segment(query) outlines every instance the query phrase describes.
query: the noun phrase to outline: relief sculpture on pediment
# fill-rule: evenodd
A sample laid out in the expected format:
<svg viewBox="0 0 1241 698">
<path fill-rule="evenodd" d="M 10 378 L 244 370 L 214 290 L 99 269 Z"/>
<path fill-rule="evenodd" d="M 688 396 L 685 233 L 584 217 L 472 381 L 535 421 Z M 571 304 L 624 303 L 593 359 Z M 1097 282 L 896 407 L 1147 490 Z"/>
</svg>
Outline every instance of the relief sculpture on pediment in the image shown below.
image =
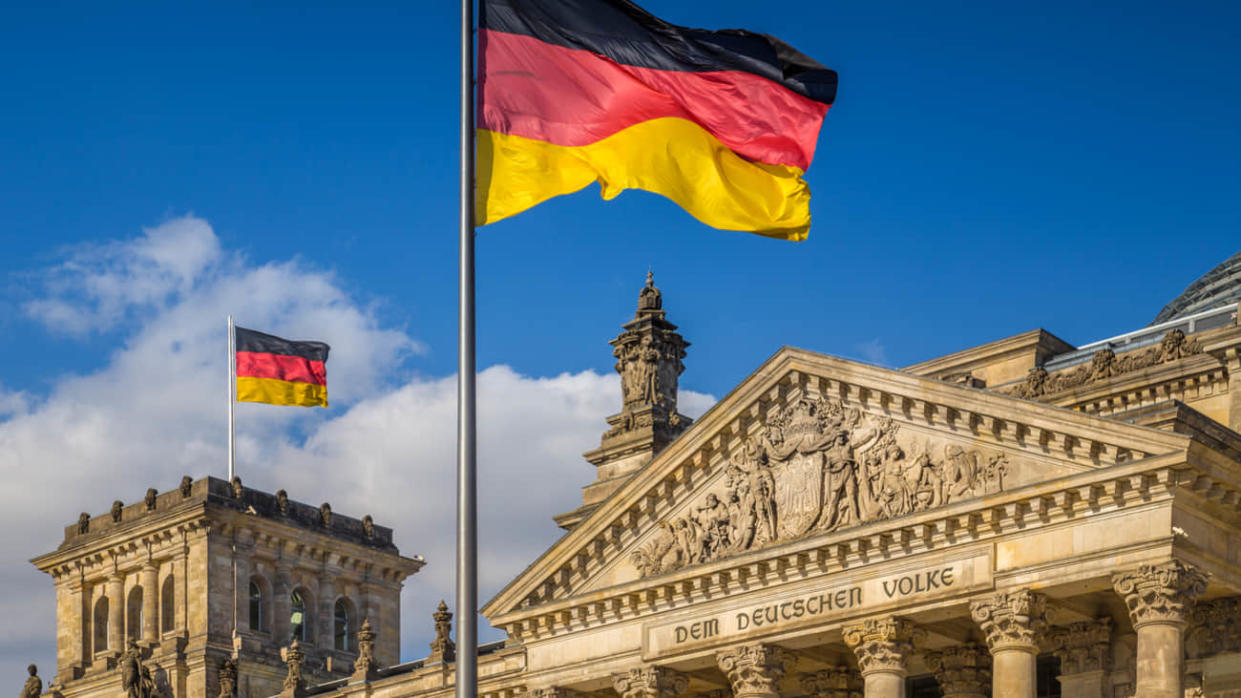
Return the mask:
<svg viewBox="0 0 1241 698">
<path fill-rule="evenodd" d="M 630 556 L 641 577 L 656 574 L 821 532 L 829 532 L 864 522 L 887 519 L 1002 490 L 1007 461 L 1002 453 L 928 442 L 904 433 L 891 418 L 871 416 L 834 400 L 803 398 L 765 423 L 759 433 L 744 440 L 730 455 L 722 479 L 679 514 L 659 523 L 661 531 Z"/>
<path fill-rule="evenodd" d="M 1118 355 L 1111 348 L 1103 348 L 1093 353 L 1090 364 L 1085 364 L 1051 374 L 1040 365 L 1030 369 L 1025 382 L 999 392 L 1027 399 L 1036 399 L 1046 395 L 1097 382 L 1137 370 L 1172 362 L 1204 352 L 1201 343 L 1195 338 L 1188 338 L 1180 329 L 1173 329 L 1166 332 L 1159 345 L 1142 350 L 1134 350 Z"/>
</svg>

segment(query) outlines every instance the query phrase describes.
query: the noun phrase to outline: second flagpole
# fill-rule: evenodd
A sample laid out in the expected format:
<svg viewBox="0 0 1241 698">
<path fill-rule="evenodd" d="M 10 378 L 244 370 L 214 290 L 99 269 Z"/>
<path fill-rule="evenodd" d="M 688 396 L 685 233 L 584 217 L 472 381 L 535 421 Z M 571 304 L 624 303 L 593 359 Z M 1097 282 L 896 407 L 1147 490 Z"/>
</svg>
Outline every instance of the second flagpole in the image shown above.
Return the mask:
<svg viewBox="0 0 1241 698">
<path fill-rule="evenodd" d="M 228 456 L 228 478 L 230 483 L 235 475 L 235 414 L 236 392 L 236 363 L 235 330 L 233 317 L 229 314 L 227 327 L 228 341 L 228 358 L 229 374 L 228 397 L 228 440 L 227 444 Z"/>
<path fill-rule="evenodd" d="M 473 98 L 474 64 L 473 44 L 474 14 L 473 0 L 461 0 L 460 144 L 459 277 L 458 445 L 457 453 L 458 479 L 457 581 L 456 602 L 458 617 L 455 698 L 476 698 L 477 694 L 477 570 L 475 344 L 474 168 L 474 103 Z"/>
</svg>

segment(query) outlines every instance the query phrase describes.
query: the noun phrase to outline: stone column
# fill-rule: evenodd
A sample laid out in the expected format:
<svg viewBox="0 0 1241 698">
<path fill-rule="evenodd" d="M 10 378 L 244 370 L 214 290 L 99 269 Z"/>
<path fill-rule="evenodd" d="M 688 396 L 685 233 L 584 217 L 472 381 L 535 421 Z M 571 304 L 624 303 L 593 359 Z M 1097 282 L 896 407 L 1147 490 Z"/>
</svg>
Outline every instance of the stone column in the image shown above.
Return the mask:
<svg viewBox="0 0 1241 698">
<path fill-rule="evenodd" d="M 689 680 L 687 675 L 663 667 L 652 666 L 629 669 L 626 673 L 613 674 L 612 679 L 614 688 L 621 698 L 672 698 L 683 694 L 687 691 Z"/>
<path fill-rule="evenodd" d="M 800 683 L 804 691 L 812 698 L 862 698 L 862 682 L 856 671 L 844 666 L 839 666 L 827 670 L 811 673 L 801 674 Z"/>
<path fill-rule="evenodd" d="M 1174 559 L 1163 563 L 1140 566 L 1137 570 L 1115 573 L 1112 579 L 1114 588 L 1124 599 L 1137 635 L 1136 692 L 1144 698 L 1182 698 L 1184 632 L 1196 598 L 1206 589 L 1207 575 L 1195 568 Z"/>
<path fill-rule="evenodd" d="M 993 675 L 992 692 L 993 698 L 1035 698 L 1037 685 L 1036 662 L 1038 651 L 1037 637 L 1046 624 L 1046 601 L 1043 595 L 1027 590 L 1002 593 L 971 603 L 971 616 L 984 632 L 993 661 Z"/>
<path fill-rule="evenodd" d="M 943 698 L 986 698 L 992 682 L 991 657 L 986 648 L 976 644 L 970 643 L 964 645 L 950 646 L 941 651 L 926 653 L 925 658 L 927 666 L 933 673 L 941 691 Z"/>
<path fill-rule="evenodd" d="M 235 623 L 235 629 L 239 630 L 243 628 L 253 632 L 259 629 L 249 627 L 249 584 L 251 573 L 251 553 L 254 547 L 250 546 L 234 543 L 232 555 L 234 564 L 233 605 L 236 614 Z"/>
<path fill-rule="evenodd" d="M 335 594 L 334 580 L 328 574 L 322 574 L 318 580 L 318 628 L 317 632 L 318 640 L 317 644 L 322 648 L 334 650 Z M 351 619 L 352 623 L 357 623 L 357 619 Z"/>
<path fill-rule="evenodd" d="M 275 567 L 275 576 L 273 582 L 272 614 L 271 625 L 274 640 L 278 646 L 289 642 L 291 630 L 290 625 L 291 603 L 290 595 L 291 591 L 290 586 L 291 565 L 281 560 Z"/>
<path fill-rule="evenodd" d="M 178 633 L 184 636 L 188 633 L 189 619 L 188 606 L 189 602 L 188 583 L 188 543 L 176 553 L 173 559 L 174 568 L 175 606 L 175 627 Z"/>
<path fill-rule="evenodd" d="M 779 698 L 778 684 L 795 662 L 795 657 L 782 647 L 758 643 L 741 645 L 719 651 L 716 656 L 718 666 L 726 675 L 732 687 L 734 698 Z"/>
<path fill-rule="evenodd" d="M 158 570 L 153 562 L 149 561 L 141 569 L 141 585 L 143 590 L 142 603 L 142 621 L 141 638 L 147 642 L 154 643 L 158 641 Z"/>
<path fill-rule="evenodd" d="M 864 693 L 867 698 L 904 698 L 908 659 L 913 654 L 913 644 L 917 630 L 912 622 L 894 617 L 869 619 L 860 624 L 844 627 L 844 641 L 855 653 L 864 683 Z"/>
<path fill-rule="evenodd" d="M 87 621 L 91 612 L 88 596 L 84 592 L 84 585 L 80 570 L 76 569 L 71 573 L 56 582 L 57 610 L 57 669 L 55 682 L 62 684 L 76 678 L 84 664 L 89 637 L 89 625 Z"/>
<path fill-rule="evenodd" d="M 1111 667 L 1111 618 L 1101 618 L 1094 621 L 1077 622 L 1063 628 L 1056 628 L 1051 633 L 1055 656 L 1060 660 L 1060 681 L 1062 698 L 1104 698 L 1111 695 L 1109 679 Z"/>
<path fill-rule="evenodd" d="M 124 577 L 119 573 L 115 573 L 107 579 L 108 608 L 109 612 L 108 625 L 108 653 L 117 654 L 125 650 L 124 631 L 125 610 L 124 587 Z"/>
</svg>

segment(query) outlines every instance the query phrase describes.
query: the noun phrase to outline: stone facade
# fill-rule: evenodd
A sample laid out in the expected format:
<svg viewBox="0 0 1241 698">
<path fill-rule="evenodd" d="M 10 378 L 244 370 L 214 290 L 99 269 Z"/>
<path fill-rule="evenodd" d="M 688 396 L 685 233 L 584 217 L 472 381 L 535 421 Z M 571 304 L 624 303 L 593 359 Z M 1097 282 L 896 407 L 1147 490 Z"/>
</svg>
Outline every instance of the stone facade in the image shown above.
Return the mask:
<svg viewBox="0 0 1241 698">
<path fill-rule="evenodd" d="M 1041 329 L 896 371 L 784 347 L 692 425 L 676 412 L 675 391 L 687 344 L 666 317 L 662 295 L 649 277 L 634 317 L 613 344 L 624 400 L 588 461 L 597 468 L 580 508 L 555 518 L 568 532 L 481 610 L 507 638 L 479 648 L 480 694 L 488 698 L 705 697 L 960 698 L 1236 696 L 1241 676 L 1241 387 L 1241 328 L 1233 317 L 1200 314 L 1079 350 Z M 235 655 L 237 694 L 447 698 L 453 691 L 455 662 L 448 634 L 451 613 L 435 608 L 436 640 L 427 659 L 394 666 L 390 608 L 359 636 L 357 670 L 336 680 L 307 673 L 318 647 L 309 642 L 281 661 L 257 662 L 266 645 L 242 642 L 236 652 L 217 629 L 194 655 L 195 632 L 179 634 L 187 674 Z M 120 522 L 88 517 L 66 531 L 66 548 L 35 562 L 53 573 L 62 592 L 62 652 L 56 690 L 70 696 L 75 682 L 109 674 L 81 637 L 97 598 L 121 598 L 145 573 L 142 561 L 127 562 L 119 581 L 97 548 L 75 547 L 77 537 L 110 541 L 131 510 L 122 507 Z M 227 579 L 235 540 L 255 546 L 252 565 L 287 587 L 313 566 L 276 570 L 267 535 L 234 536 L 235 520 L 217 514 L 188 548 L 194 599 L 204 599 Z M 388 590 L 416 567 L 390 552 Z M 359 582 L 345 574 L 309 588 L 334 594 Z M 199 696 L 196 680 L 173 686 L 175 695 Z M 178 558 L 156 554 L 156 580 Z M 228 484 L 203 480 L 190 486 L 196 494 Z M 93 560 L 85 578 L 71 560 Z M 335 546 L 362 545 L 364 540 L 333 540 Z"/>
<path fill-rule="evenodd" d="M 53 552 L 36 558 L 33 564 L 53 577 L 57 593 L 57 669 L 48 691 L 65 698 L 126 695 L 121 687 L 128 668 L 151 674 L 151 690 L 133 695 L 196 698 L 221 695 L 264 696 L 279 693 L 286 674 L 282 650 L 296 634 L 304 653 L 306 675 L 315 682 L 349 674 L 357 654 L 356 633 L 364 617 L 380 632 L 373 651 L 377 661 L 395 665 L 399 656 L 400 591 L 403 580 L 423 566 L 421 558 L 403 558 L 393 544 L 391 530 L 363 520 L 322 513 L 329 506 L 314 507 L 244 487 L 239 480 L 184 479 L 180 487 L 161 494 L 152 490 L 137 504 L 116 503 L 109 513 L 95 518 L 85 514 L 65 530 L 64 542 Z M 350 640 L 340 642 L 341 630 Z"/>
</svg>

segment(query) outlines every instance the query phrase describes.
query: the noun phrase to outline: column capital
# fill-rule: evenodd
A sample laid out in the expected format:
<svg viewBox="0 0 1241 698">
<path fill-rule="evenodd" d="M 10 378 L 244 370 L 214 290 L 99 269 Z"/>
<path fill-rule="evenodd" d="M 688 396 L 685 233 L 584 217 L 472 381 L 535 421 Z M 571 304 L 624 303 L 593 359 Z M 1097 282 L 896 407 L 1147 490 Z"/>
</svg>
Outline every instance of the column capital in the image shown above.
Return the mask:
<svg viewBox="0 0 1241 698">
<path fill-rule="evenodd" d="M 914 642 L 921 639 L 923 633 L 910 621 L 893 617 L 886 617 L 867 620 L 844 628 L 844 640 L 856 655 L 861 675 L 865 676 L 871 673 L 890 673 L 905 674 L 908 658 L 912 655 Z"/>
<path fill-rule="evenodd" d="M 988 647 L 992 652 L 1008 650 L 1019 650 L 1038 653 L 1038 636 L 1046 626 L 1046 596 L 1026 589 L 1010 592 L 1001 592 L 971 603 L 971 616 L 985 634 Z"/>
<path fill-rule="evenodd" d="M 804 691 L 812 698 L 862 698 L 862 687 L 860 678 L 854 670 L 844 665 L 817 672 L 801 674 L 799 682 Z"/>
<path fill-rule="evenodd" d="M 1093 621 L 1075 622 L 1066 627 L 1053 628 L 1051 632 L 1051 644 L 1054 655 L 1061 661 L 1061 674 L 1068 675 L 1094 671 L 1109 671 L 1111 667 L 1111 639 L 1112 623 L 1110 618 L 1100 618 Z"/>
<path fill-rule="evenodd" d="M 779 695 L 777 685 L 795 662 L 795 657 L 782 647 L 759 643 L 736 646 L 717 652 L 716 657 L 718 665 L 728 678 L 737 698 L 768 696 L 775 698 Z"/>
<path fill-rule="evenodd" d="M 1114 590 L 1124 598 L 1135 629 L 1142 625 L 1157 623 L 1183 625 L 1187 623 L 1196 598 L 1205 591 L 1209 574 L 1174 559 L 1162 563 L 1141 565 L 1135 570 L 1114 573 L 1112 579 Z"/>
<path fill-rule="evenodd" d="M 934 675 L 945 698 L 985 698 L 991 686 L 992 678 L 992 662 L 990 654 L 985 647 L 972 643 L 946 647 L 940 651 L 927 653 L 924 658 L 927 666 Z"/>
<path fill-rule="evenodd" d="M 612 675 L 613 686 L 621 698 L 667 698 L 684 694 L 688 690 L 689 679 L 687 675 L 664 667 L 655 666 L 634 667 L 625 672 Z"/>
<path fill-rule="evenodd" d="M 528 693 L 530 698 L 583 698 L 584 694 L 575 690 L 558 686 L 552 686 L 532 689 Z"/>
</svg>

